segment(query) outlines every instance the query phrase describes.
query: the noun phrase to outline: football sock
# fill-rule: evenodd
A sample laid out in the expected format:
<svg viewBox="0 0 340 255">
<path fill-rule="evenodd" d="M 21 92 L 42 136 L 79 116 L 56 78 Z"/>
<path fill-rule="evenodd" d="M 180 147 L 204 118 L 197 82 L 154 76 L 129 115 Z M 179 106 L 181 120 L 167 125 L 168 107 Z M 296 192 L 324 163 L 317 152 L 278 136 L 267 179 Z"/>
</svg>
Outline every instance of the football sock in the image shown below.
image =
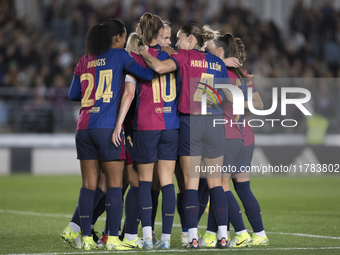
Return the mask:
<svg viewBox="0 0 340 255">
<path fill-rule="evenodd" d="M 130 186 L 130 188 L 128 192 L 127 193 L 125 203 L 125 233 L 130 234 L 136 234 L 137 236 L 138 230 L 138 223 L 139 225 L 138 218 L 138 211 L 137 200 L 139 187 Z M 132 240 L 127 239 L 130 241 Z"/>
<path fill-rule="evenodd" d="M 241 233 L 246 233 L 247 231 L 248 230 L 244 229 L 241 231 L 235 231 L 235 234 L 238 235 L 243 234 Z"/>
<path fill-rule="evenodd" d="M 82 232 L 84 237 L 85 236 L 92 236 L 91 231 L 91 225 L 93 213 L 93 202 L 95 194 L 95 191 L 82 187 L 80 191 L 78 203 L 79 207 L 79 214 Z"/>
<path fill-rule="evenodd" d="M 158 207 L 158 202 L 159 194 L 160 192 L 151 189 L 152 205 L 152 218 L 151 216 L 152 224 L 152 229 L 154 232 L 154 225 L 157 211 Z"/>
<path fill-rule="evenodd" d="M 245 230 L 244 222 L 243 222 L 241 210 L 239 205 L 236 199 L 231 191 L 229 190 L 230 191 L 226 191 L 225 194 L 227 198 L 228 204 L 228 210 L 229 220 L 231 224 L 232 224 L 235 230 L 235 232 L 239 232 L 240 231 Z"/>
<path fill-rule="evenodd" d="M 177 193 L 177 209 L 179 216 L 182 228 L 182 232 L 188 232 L 187 226 L 185 220 L 184 210 L 183 203 L 183 199 L 184 193 Z"/>
<path fill-rule="evenodd" d="M 265 237 L 266 235 L 266 234 L 264 230 L 260 232 L 254 232 L 254 234 L 261 237 Z"/>
<path fill-rule="evenodd" d="M 143 228 L 146 227 L 150 226 L 151 230 L 151 234 L 152 232 L 151 223 L 152 205 L 151 190 L 152 182 L 143 181 L 139 181 L 138 202 L 138 211 L 141 222 Z"/>
<path fill-rule="evenodd" d="M 171 234 L 173 224 L 175 209 L 175 197 L 174 184 L 169 184 L 165 186 L 164 185 L 161 189 L 162 193 L 162 234 Z M 168 238 L 164 240 L 170 240 L 170 238 Z"/>
<path fill-rule="evenodd" d="M 254 232 L 260 232 L 264 230 L 260 206 L 257 200 L 253 194 L 250 188 L 250 181 L 245 182 L 235 183 L 234 182 L 234 187 L 245 209 L 245 213 L 248 219 L 248 220 L 252 227 Z"/>
<path fill-rule="evenodd" d="M 79 226 L 79 227 L 81 226 L 80 222 L 79 211 L 79 206 L 78 203 L 76 207 L 70 223 L 74 223 L 74 224 Z"/>
<path fill-rule="evenodd" d="M 73 232 L 77 233 L 81 230 L 80 226 L 73 222 L 70 222 L 69 225 L 68 225 Z"/>
<path fill-rule="evenodd" d="M 106 213 L 106 219 L 105 226 L 103 234 L 106 235 L 110 234 L 109 233 L 108 220 L 108 216 Z"/>
<path fill-rule="evenodd" d="M 152 240 L 152 227 L 150 226 L 144 226 L 146 227 L 142 227 L 143 235 L 143 239 L 145 240 L 147 238 L 151 238 Z"/>
<path fill-rule="evenodd" d="M 228 215 L 228 202 L 227 198 L 224 193 L 222 186 L 218 186 L 211 189 L 210 188 L 211 202 L 211 206 L 215 216 L 217 226 L 218 226 L 220 240 L 223 237 L 227 237 L 227 233 Z"/>
<path fill-rule="evenodd" d="M 119 228 L 121 224 L 122 208 L 122 188 L 118 188 L 114 187 L 116 188 L 111 188 L 107 189 L 106 200 L 105 202 L 106 206 L 106 210 L 108 217 L 107 217 L 110 236 L 118 236 L 118 234 Z"/>
<path fill-rule="evenodd" d="M 134 239 L 138 237 L 138 235 L 136 234 L 129 234 L 125 233 L 124 237 L 129 241 L 133 241 Z"/>
<path fill-rule="evenodd" d="M 161 237 L 161 241 L 164 241 L 169 240 L 170 242 L 171 234 L 165 234 L 163 233 Z"/>
<path fill-rule="evenodd" d="M 94 199 L 94 209 L 92 223 L 94 225 L 99 217 L 104 213 L 105 209 L 105 203 L 106 195 L 101 189 L 97 188 Z"/>
<path fill-rule="evenodd" d="M 198 223 L 199 222 L 201 218 L 204 213 L 207 206 L 207 204 L 209 200 L 209 189 L 207 184 L 206 183 L 206 179 L 200 179 L 200 180 L 200 184 L 199 188 L 198 193 L 200 204 L 198 219 Z M 203 182 L 202 186 L 204 186 L 203 190 L 201 190 L 201 183 Z M 201 180 L 205 180 L 203 181 L 201 181 Z M 204 183 L 205 182 L 205 185 Z"/>
<path fill-rule="evenodd" d="M 210 201 L 210 204 L 208 218 L 207 228 L 207 232 L 210 232 L 216 234 L 218 229 L 218 228 L 215 217 L 212 207 L 212 203 Z"/>
<path fill-rule="evenodd" d="M 183 201 L 184 213 L 186 222 L 189 234 L 189 242 L 192 242 L 193 238 L 197 239 L 197 235 L 198 215 L 199 209 L 198 192 L 197 190 L 189 189 L 184 191 Z"/>
</svg>

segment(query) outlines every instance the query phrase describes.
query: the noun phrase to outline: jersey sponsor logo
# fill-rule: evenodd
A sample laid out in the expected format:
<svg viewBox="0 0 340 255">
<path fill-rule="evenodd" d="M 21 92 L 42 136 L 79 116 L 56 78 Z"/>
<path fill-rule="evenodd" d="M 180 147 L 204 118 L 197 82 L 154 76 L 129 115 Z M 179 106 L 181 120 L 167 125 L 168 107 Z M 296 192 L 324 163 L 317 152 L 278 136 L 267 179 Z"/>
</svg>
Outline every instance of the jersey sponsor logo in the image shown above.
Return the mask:
<svg viewBox="0 0 340 255">
<path fill-rule="evenodd" d="M 88 112 L 93 113 L 99 113 L 100 111 L 100 107 L 92 107 L 90 111 Z"/>
<path fill-rule="evenodd" d="M 171 107 L 164 107 L 163 110 L 164 113 L 171 113 Z"/>
<path fill-rule="evenodd" d="M 171 113 L 172 112 L 172 108 L 170 106 L 168 107 L 162 107 L 164 108 L 160 107 L 155 108 L 155 112 L 158 113 Z"/>
</svg>

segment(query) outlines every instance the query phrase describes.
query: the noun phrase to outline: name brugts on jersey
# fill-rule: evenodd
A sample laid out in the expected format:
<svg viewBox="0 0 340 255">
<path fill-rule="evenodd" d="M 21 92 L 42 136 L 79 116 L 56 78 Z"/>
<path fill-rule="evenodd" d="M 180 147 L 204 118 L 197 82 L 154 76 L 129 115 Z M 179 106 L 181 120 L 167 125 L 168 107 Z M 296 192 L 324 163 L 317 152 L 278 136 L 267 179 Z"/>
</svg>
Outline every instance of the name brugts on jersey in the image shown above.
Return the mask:
<svg viewBox="0 0 340 255">
<path fill-rule="evenodd" d="M 91 61 L 88 62 L 87 68 L 90 68 L 98 66 L 103 66 L 107 63 L 105 63 L 105 58 L 101 59 L 99 59 Z"/>
<path fill-rule="evenodd" d="M 191 67 L 208 68 L 214 70 L 221 71 L 221 65 L 220 65 L 217 63 L 209 63 L 205 60 L 201 61 L 203 60 L 191 60 Z"/>
</svg>

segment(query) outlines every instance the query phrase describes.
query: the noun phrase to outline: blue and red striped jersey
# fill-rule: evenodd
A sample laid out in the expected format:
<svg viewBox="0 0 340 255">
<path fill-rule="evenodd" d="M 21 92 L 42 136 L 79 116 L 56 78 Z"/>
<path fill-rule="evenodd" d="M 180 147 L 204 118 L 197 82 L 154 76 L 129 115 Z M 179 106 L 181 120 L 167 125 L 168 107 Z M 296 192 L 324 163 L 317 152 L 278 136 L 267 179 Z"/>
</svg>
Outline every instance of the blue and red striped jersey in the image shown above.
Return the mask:
<svg viewBox="0 0 340 255">
<path fill-rule="evenodd" d="M 154 77 L 154 73 L 151 69 L 142 67 L 123 49 L 112 48 L 106 52 L 102 53 L 97 56 L 89 55 L 84 55 L 75 67 L 74 78 L 69 93 L 70 100 L 81 100 L 81 108 L 77 125 L 77 130 L 83 129 L 100 128 L 107 128 L 114 129 L 116 125 L 116 121 L 119 112 L 122 95 L 122 88 L 124 73 L 127 72 L 144 79 L 150 80 Z"/>
<path fill-rule="evenodd" d="M 156 130 L 179 129 L 179 117 L 177 109 L 178 103 L 176 76 L 176 72 L 167 74 L 157 75 L 150 81 L 146 81 L 141 79 L 137 79 L 136 94 L 137 98 L 134 125 L 134 130 Z M 149 46 L 149 53 L 160 60 L 165 60 L 169 55 L 162 52 L 160 56 L 160 45 Z M 137 62 L 145 68 L 147 65 L 142 57 L 132 53 L 131 54 Z"/>
</svg>

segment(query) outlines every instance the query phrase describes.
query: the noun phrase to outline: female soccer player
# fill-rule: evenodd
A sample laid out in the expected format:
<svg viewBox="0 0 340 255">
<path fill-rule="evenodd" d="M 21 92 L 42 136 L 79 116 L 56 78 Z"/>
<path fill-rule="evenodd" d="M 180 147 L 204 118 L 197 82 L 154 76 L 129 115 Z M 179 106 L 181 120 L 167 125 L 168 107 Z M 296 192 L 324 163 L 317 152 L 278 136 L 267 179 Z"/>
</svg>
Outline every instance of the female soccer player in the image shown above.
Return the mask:
<svg viewBox="0 0 340 255">
<path fill-rule="evenodd" d="M 250 172 L 243 172 L 235 175 L 232 180 L 236 191 L 245 209 L 246 215 L 253 229 L 252 240 L 252 245 L 268 245 L 269 241 L 264 229 L 263 224 L 260 206 L 257 200 L 253 194 L 250 187 Z M 241 158 L 241 165 L 250 167 L 253 153 L 255 146 L 255 139 L 253 131 L 246 120 L 243 130 L 244 138 L 244 149 Z M 252 88 L 252 100 L 253 106 L 257 109 L 263 109 L 263 103 L 261 98 L 259 94 L 256 90 L 252 79 L 247 79 L 247 86 Z M 242 64 L 246 59 L 246 54 L 244 48 L 244 44 L 240 38 L 235 38 L 238 47 L 239 55 L 239 59 Z M 247 119 L 251 113 L 248 110 L 243 118 Z"/>
<path fill-rule="evenodd" d="M 222 166 L 223 162 L 225 133 L 222 125 L 213 126 L 213 122 L 215 118 L 222 115 L 222 109 L 218 106 L 213 106 L 206 109 L 208 116 L 201 116 L 201 97 L 203 89 L 214 86 L 214 78 L 228 78 L 227 70 L 224 63 L 218 58 L 210 53 L 200 51 L 205 42 L 214 38 L 214 33 L 206 27 L 204 28 L 197 24 L 189 24 L 182 27 L 177 34 L 177 41 L 176 46 L 181 49 L 175 54 L 165 61 L 159 61 L 143 48 L 139 48 L 136 52 L 142 55 L 149 67 L 158 73 L 162 74 L 179 70 L 182 81 L 182 89 L 178 109 L 181 113 L 180 117 L 179 154 L 185 182 L 185 192 L 183 200 L 186 222 L 189 234 L 189 243 L 188 248 L 199 248 L 197 231 L 199 204 L 198 197 L 198 191 L 199 178 L 192 178 L 189 176 L 200 166 L 202 155 L 206 166 L 211 167 Z M 221 173 L 218 173 L 207 179 L 212 201 L 212 206 L 218 223 L 219 235 L 219 240 L 216 247 L 223 248 L 227 248 L 227 201 L 221 185 Z M 190 78 L 198 78 L 198 82 L 193 82 Z"/>
<path fill-rule="evenodd" d="M 122 84 L 123 70 L 146 80 L 151 80 L 155 74 L 148 68 L 141 67 L 123 48 L 126 41 L 126 29 L 122 23 L 113 19 L 108 19 L 104 23 L 93 26 L 89 31 L 86 38 L 86 53 L 77 64 L 69 94 L 70 100 L 81 100 L 81 108 L 77 125 L 76 138 L 77 157 L 80 161 L 82 176 L 82 186 L 79 196 L 78 204 L 83 237 L 83 249 L 88 250 L 98 249 L 91 236 L 91 226 L 94 194 L 97 187 L 98 175 L 98 161 L 105 174 L 107 190 L 105 205 L 108 216 L 108 224 L 110 233 L 106 243 L 106 250 L 129 250 L 132 246 L 123 244 L 118 237 L 118 232 L 122 211 L 122 183 L 125 155 L 123 142 L 117 148 L 113 142 L 117 137 L 112 135 L 117 123 L 117 117 L 122 97 Z M 119 134 L 121 140 L 125 138 L 122 130 Z"/>
<path fill-rule="evenodd" d="M 134 159 L 137 163 L 137 167 L 139 179 L 138 204 L 139 208 L 139 216 L 141 220 L 143 232 L 143 248 L 148 249 L 153 248 L 152 235 L 152 205 L 151 189 L 153 177 L 154 165 L 157 161 L 158 175 L 163 196 L 162 211 L 162 233 L 161 240 L 155 246 L 166 249 L 170 247 L 170 239 L 175 209 L 175 194 L 173 180 L 173 175 L 177 156 L 179 120 L 177 110 L 178 101 L 176 96 L 177 92 L 175 74 L 172 73 L 168 75 L 158 75 L 150 82 L 146 82 L 142 80 L 138 80 L 137 85 L 137 95 L 136 112 L 134 124 Z M 141 35 L 144 44 L 149 46 L 149 53 L 156 57 L 159 56 L 164 30 L 164 26 L 162 20 L 157 16 L 146 12 L 140 19 L 139 25 L 136 31 Z M 142 65 L 146 65 L 142 57 L 134 55 L 135 60 Z"/>
<path fill-rule="evenodd" d="M 235 198 L 231 192 L 229 186 L 229 180 L 230 176 L 229 173 L 223 182 L 223 187 L 228 198 L 229 218 L 235 229 L 236 235 L 229 245 L 231 247 L 242 247 L 251 246 L 253 241 L 246 230 L 242 218 L 240 208 Z M 248 135 L 241 126 L 226 124 L 226 154 L 224 160 L 224 165 L 239 168 L 239 163 L 244 156 L 244 138 Z M 216 40 L 209 42 L 207 45 L 208 50 L 225 61 L 229 57 L 236 57 L 243 60 L 241 63 L 245 60 L 239 56 L 245 56 L 243 44 L 240 39 L 235 40 L 231 34 L 227 34 L 224 36 L 220 37 Z M 241 68 L 237 68 L 228 68 L 230 79 L 231 77 L 232 84 L 242 87 L 245 94 L 247 93 L 247 86 L 253 86 L 253 104 L 255 108 L 262 109 L 263 105 L 262 101 L 251 80 L 249 75 Z M 215 223 L 214 216 L 211 212 L 209 215 L 207 231 L 201 241 L 207 246 L 214 242 L 214 238 L 217 230 Z M 230 101 L 224 104 L 224 118 L 229 122 L 240 122 L 240 117 L 232 114 L 232 98 L 229 98 Z M 235 187 L 241 182 L 249 182 L 250 178 L 249 173 L 239 173 L 233 176 Z M 241 197 L 245 200 L 252 199 L 245 196 L 249 196 L 250 185 L 246 195 L 242 192 Z M 247 102 L 245 102 L 245 106 L 247 109 Z M 245 184 L 241 184 L 242 188 Z M 252 197 L 256 200 L 252 194 L 251 192 Z M 255 204 L 258 205 L 257 200 Z"/>
</svg>

